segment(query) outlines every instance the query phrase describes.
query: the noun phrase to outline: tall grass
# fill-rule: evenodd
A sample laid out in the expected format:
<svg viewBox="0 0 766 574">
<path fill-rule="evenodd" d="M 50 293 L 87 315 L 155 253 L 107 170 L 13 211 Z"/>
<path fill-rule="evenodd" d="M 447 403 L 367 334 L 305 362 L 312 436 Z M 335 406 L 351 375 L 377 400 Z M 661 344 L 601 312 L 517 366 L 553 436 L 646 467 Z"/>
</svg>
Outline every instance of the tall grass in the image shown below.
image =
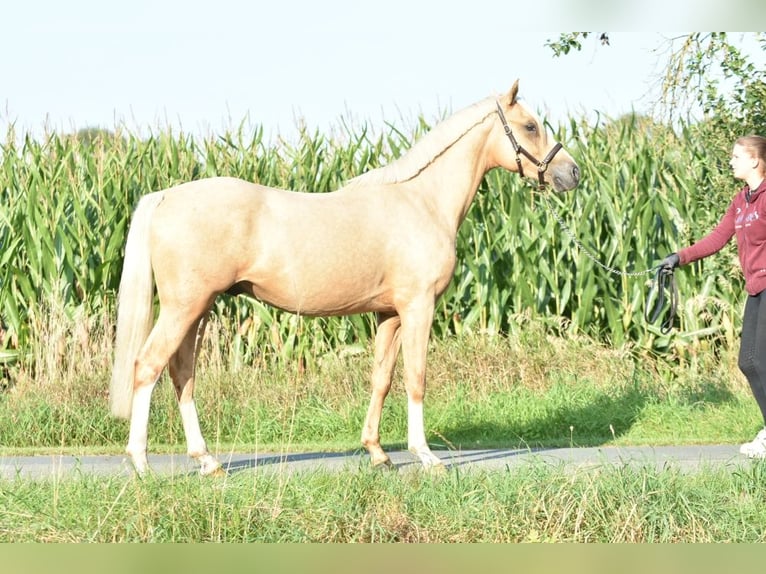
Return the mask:
<svg viewBox="0 0 766 574">
<path fill-rule="evenodd" d="M 766 511 L 763 502 L 766 464 L 755 464 L 738 472 L 709 468 L 689 476 L 674 468 L 617 466 L 564 472 L 560 468 L 542 463 L 503 472 L 462 472 L 459 468 L 443 477 L 430 477 L 418 472 L 382 473 L 364 469 L 336 473 L 308 472 L 292 475 L 267 471 L 242 472 L 219 482 L 187 477 L 150 477 L 146 480 L 84 476 L 76 480 L 0 481 L 0 541 L 5 542 L 385 542 L 656 542 L 763 542 Z"/>
<path fill-rule="evenodd" d="M 643 304 L 650 276 L 630 277 L 604 271 L 593 259 L 619 271 L 642 271 L 651 268 L 662 256 L 699 236 L 713 224 L 718 214 L 703 208 L 710 203 L 711 158 L 688 129 L 678 133 L 635 116 L 593 126 L 576 120 L 559 127 L 557 135 L 580 163 L 583 181 L 578 189 L 563 196 L 537 193 L 515 176 L 500 170 L 489 173 L 458 238 L 458 264 L 454 281 L 439 304 L 434 325 L 435 336 L 466 332 L 497 333 L 518 330 L 514 317 L 527 313 L 546 319 L 554 331 L 566 334 L 581 332 L 618 346 L 627 344 L 646 351 L 668 351 L 692 360 L 697 350 L 732 345 L 742 299 L 742 287 L 731 252 L 677 273 L 682 302 L 677 330 L 666 336 L 643 320 Z M 296 142 L 265 143 L 262 129 L 243 125 L 222 135 L 201 137 L 166 130 L 143 138 L 120 129 L 88 138 L 49 132 L 41 141 L 8 129 L 0 160 L 0 362 L 33 355 L 29 345 L 32 327 L 49 305 L 59 305 L 70 318 L 112 316 L 127 226 L 133 208 L 141 195 L 185 181 L 215 175 L 231 175 L 273 186 L 317 193 L 331 191 L 351 177 L 397 158 L 430 126 L 422 118 L 413 128 L 387 127 L 383 134 L 347 126 L 334 135 L 304 131 Z M 215 310 L 234 334 L 232 356 L 248 364 L 272 356 L 308 360 L 334 349 L 354 349 L 366 343 L 374 328 L 370 316 L 309 320 L 293 317 L 248 300 L 221 297 Z"/>
<path fill-rule="evenodd" d="M 627 348 L 614 348 L 582 335 L 554 337 L 542 320 L 516 316 L 519 331 L 504 337 L 465 333 L 434 340 L 429 348 L 426 439 L 436 448 L 460 448 L 586 446 L 606 444 L 637 444 L 741 442 L 757 431 L 757 410 L 745 381 L 737 375 L 735 353 L 702 358 L 699 365 L 673 365 L 659 359 L 637 357 Z M 220 343 L 234 338 L 226 321 L 213 317 L 200 351 L 195 395 L 203 433 L 214 451 L 241 450 L 356 449 L 369 398 L 369 378 L 374 355 L 371 343 L 352 352 L 327 352 L 308 361 L 260 360 L 253 364 L 231 359 L 232 348 Z M 129 426 L 109 415 L 107 393 L 111 367 L 111 330 L 108 322 L 80 322 L 83 326 L 73 338 L 62 310 L 50 309 L 47 321 L 33 326 L 34 369 L 14 369 L 15 383 L 0 396 L 0 452 L 122 452 Z M 173 387 L 164 376 L 154 393 L 149 430 L 150 450 L 184 452 L 185 439 Z M 406 396 L 398 372 L 383 414 L 381 433 L 387 448 L 403 446 L 407 433 Z"/>
</svg>

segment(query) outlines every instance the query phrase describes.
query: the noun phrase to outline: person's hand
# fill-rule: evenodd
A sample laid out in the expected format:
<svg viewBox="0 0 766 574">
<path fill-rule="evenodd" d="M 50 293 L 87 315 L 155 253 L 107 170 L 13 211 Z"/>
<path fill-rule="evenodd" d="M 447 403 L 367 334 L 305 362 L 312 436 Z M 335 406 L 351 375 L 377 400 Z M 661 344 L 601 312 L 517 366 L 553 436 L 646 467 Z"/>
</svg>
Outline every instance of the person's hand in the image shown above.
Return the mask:
<svg viewBox="0 0 766 574">
<path fill-rule="evenodd" d="M 677 266 L 678 268 L 680 261 L 680 256 L 676 253 L 672 253 L 663 259 L 659 266 L 665 271 L 672 272 Z"/>
</svg>

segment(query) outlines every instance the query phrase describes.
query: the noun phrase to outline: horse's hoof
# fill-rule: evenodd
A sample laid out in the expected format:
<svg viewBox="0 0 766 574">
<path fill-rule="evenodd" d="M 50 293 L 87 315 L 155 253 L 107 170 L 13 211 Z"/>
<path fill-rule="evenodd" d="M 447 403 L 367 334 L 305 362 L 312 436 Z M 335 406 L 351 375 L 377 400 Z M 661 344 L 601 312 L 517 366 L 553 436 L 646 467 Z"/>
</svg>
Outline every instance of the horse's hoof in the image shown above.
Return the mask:
<svg viewBox="0 0 766 574">
<path fill-rule="evenodd" d="M 139 465 L 132 461 L 131 467 L 133 476 L 138 477 L 136 478 L 142 479 L 146 478 L 152 475 L 152 469 L 147 465 Z"/>
<path fill-rule="evenodd" d="M 219 478 L 228 476 L 227 471 L 219 464 L 214 465 L 216 466 L 208 465 L 210 466 L 202 465 L 199 470 L 199 474 L 204 477 L 208 477 Z"/>
<path fill-rule="evenodd" d="M 220 478 L 228 476 L 227 472 L 222 466 L 218 465 L 218 466 L 209 469 L 202 466 L 199 471 L 200 475 L 204 477 Z"/>
<path fill-rule="evenodd" d="M 154 476 L 152 469 L 147 467 L 147 468 L 140 469 L 134 468 L 132 473 L 134 477 L 140 480 L 146 480 Z"/>
<path fill-rule="evenodd" d="M 373 470 L 388 471 L 396 470 L 395 466 L 390 459 L 391 458 L 386 458 L 385 460 L 378 462 L 372 464 Z"/>
<path fill-rule="evenodd" d="M 434 476 L 443 476 L 447 474 L 447 468 L 444 464 L 440 463 L 429 466 L 424 469 L 427 474 Z"/>
</svg>

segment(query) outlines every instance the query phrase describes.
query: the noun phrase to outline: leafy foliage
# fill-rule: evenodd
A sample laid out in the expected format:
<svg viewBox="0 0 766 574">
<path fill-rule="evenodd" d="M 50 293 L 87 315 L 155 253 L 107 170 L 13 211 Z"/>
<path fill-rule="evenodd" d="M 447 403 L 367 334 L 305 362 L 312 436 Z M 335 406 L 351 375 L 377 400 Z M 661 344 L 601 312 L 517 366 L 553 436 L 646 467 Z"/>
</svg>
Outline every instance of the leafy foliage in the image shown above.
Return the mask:
<svg viewBox="0 0 766 574">
<path fill-rule="evenodd" d="M 504 333 L 519 330 L 519 315 L 542 316 L 556 333 L 583 332 L 616 345 L 631 344 L 649 350 L 688 351 L 688 345 L 711 339 L 731 343 L 739 302 L 735 265 L 730 257 L 715 258 L 678 275 L 684 305 L 678 331 L 666 337 L 643 321 L 643 304 L 650 276 L 623 276 L 603 270 L 603 265 L 619 272 L 645 272 L 668 252 L 702 234 L 714 223 L 715 215 L 704 208 L 713 170 L 710 165 L 709 150 L 691 129 L 678 133 L 645 117 L 629 116 L 595 126 L 574 119 L 557 134 L 580 163 L 583 181 L 578 189 L 562 196 L 537 193 L 516 176 L 498 169 L 488 174 L 458 237 L 458 265 L 452 285 L 438 304 L 434 329 L 436 337 L 461 332 Z M 113 320 L 114 297 L 119 282 L 126 229 L 132 208 L 142 194 L 187 180 L 216 175 L 232 175 L 274 186 L 314 192 L 334 190 L 350 177 L 399 157 L 429 125 L 423 118 L 409 133 L 392 125 L 381 135 L 349 129 L 339 136 L 304 132 L 296 143 L 265 144 L 261 128 L 240 130 L 204 139 L 164 131 L 145 139 L 124 132 L 88 141 L 50 133 L 42 143 L 27 137 L 18 145 L 10 133 L 0 161 L 0 245 L 0 315 L 5 353 L 27 353 L 31 327 L 52 307 L 67 309 L 68 317 L 103 316 Z M 307 361 L 329 351 L 350 352 L 373 336 L 374 322 L 370 315 L 322 319 L 297 318 L 243 298 L 221 297 L 214 310 L 234 338 L 224 341 L 235 363 L 252 363 L 271 356 Z"/>
<path fill-rule="evenodd" d="M 733 143 L 739 136 L 751 134 L 764 134 L 766 123 L 766 70 L 762 57 L 766 55 L 766 33 L 694 32 L 666 39 L 664 49 L 668 56 L 662 81 L 662 95 L 656 103 L 657 116 L 662 122 L 686 131 L 689 138 L 702 143 L 707 150 L 707 160 L 700 165 L 706 172 L 700 194 L 707 198 L 704 208 L 719 212 L 729 203 L 734 183 L 728 168 L 728 161 Z M 559 39 L 546 42 L 555 56 L 565 55 L 574 50 L 581 51 L 583 43 L 592 33 L 586 32 L 561 33 Z M 609 45 L 608 34 L 601 33 L 601 45 Z"/>
<path fill-rule="evenodd" d="M 667 112 L 668 119 L 672 120 L 674 110 L 691 109 L 695 104 L 702 114 L 701 120 L 687 123 L 691 136 L 706 144 L 708 151 L 708 170 L 710 174 L 710 189 L 700 190 L 710 198 L 709 208 L 721 212 L 729 202 L 733 180 L 728 169 L 728 161 L 734 141 L 742 135 L 766 133 L 766 71 L 744 52 L 741 42 L 735 42 L 728 33 L 693 33 L 681 39 L 681 46 L 673 51 L 666 74 L 663 107 Z M 746 38 L 766 53 L 766 33 L 755 33 Z"/>
</svg>

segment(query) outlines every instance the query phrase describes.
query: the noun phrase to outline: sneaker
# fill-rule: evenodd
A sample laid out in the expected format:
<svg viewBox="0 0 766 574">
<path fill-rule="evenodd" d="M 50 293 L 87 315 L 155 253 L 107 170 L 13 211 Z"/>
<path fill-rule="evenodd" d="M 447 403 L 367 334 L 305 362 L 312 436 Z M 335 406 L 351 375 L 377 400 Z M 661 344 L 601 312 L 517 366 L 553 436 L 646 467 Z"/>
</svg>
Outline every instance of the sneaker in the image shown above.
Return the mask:
<svg viewBox="0 0 766 574">
<path fill-rule="evenodd" d="M 753 441 L 741 445 L 740 449 L 740 453 L 750 458 L 760 458 L 758 459 L 766 458 L 766 428 L 760 430 Z"/>
</svg>

